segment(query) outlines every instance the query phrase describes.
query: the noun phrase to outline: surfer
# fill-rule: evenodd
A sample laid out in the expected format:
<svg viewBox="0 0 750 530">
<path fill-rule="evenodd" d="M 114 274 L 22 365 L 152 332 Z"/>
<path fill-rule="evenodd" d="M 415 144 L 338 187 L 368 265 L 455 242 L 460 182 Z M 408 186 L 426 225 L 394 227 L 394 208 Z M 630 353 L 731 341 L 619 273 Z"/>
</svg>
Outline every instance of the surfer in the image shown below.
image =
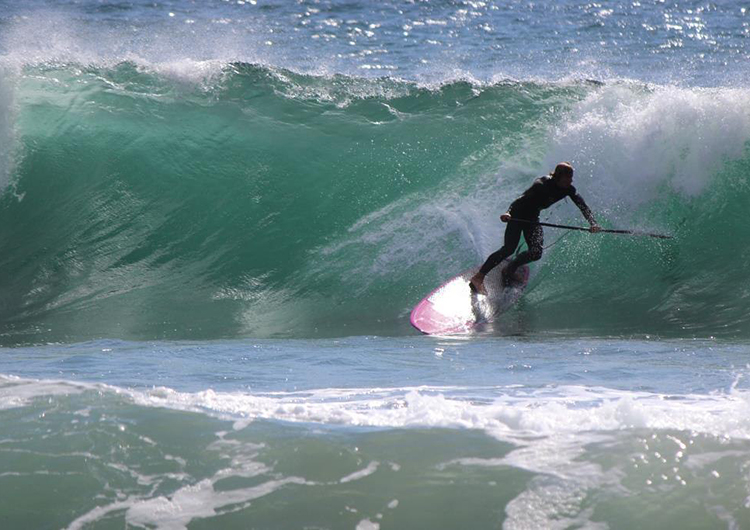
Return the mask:
<svg viewBox="0 0 750 530">
<path fill-rule="evenodd" d="M 507 224 L 503 247 L 490 255 L 477 273 L 471 278 L 470 282 L 473 290 L 485 294 L 484 279 L 487 273 L 515 252 L 522 233 L 529 249 L 516 256 L 504 269 L 502 274 L 503 286 L 512 283 L 517 268 L 523 265 L 541 259 L 543 251 L 543 229 L 538 225 L 540 212 L 562 199 L 568 197 L 574 202 L 590 225 L 590 231 L 594 233 L 601 230 L 588 206 L 572 184 L 574 169 L 570 163 L 563 162 L 558 164 L 550 174 L 537 179 L 524 193 L 511 204 L 507 212 L 501 215 L 500 219 Z"/>
</svg>

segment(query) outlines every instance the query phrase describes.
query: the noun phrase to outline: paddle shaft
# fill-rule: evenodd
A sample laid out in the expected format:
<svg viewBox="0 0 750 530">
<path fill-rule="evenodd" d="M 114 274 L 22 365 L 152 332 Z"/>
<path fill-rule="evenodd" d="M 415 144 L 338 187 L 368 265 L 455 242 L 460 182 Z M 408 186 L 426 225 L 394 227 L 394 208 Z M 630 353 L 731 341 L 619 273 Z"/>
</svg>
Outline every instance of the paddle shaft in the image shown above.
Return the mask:
<svg viewBox="0 0 750 530">
<path fill-rule="evenodd" d="M 533 221 L 515 218 L 511 218 L 509 222 L 514 221 L 529 224 L 555 228 L 559 228 L 571 230 L 590 232 L 590 229 L 582 227 L 556 224 Z M 664 239 L 671 239 L 673 236 L 668 235 L 645 232 L 633 230 L 601 229 L 600 232 L 617 234 L 638 235 Z"/>
</svg>

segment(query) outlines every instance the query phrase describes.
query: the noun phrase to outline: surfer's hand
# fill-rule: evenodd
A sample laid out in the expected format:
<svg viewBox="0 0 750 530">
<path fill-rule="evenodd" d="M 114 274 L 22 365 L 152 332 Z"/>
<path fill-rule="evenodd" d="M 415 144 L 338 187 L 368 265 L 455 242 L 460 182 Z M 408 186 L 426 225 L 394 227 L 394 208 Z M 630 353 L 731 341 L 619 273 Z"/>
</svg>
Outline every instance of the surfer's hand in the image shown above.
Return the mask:
<svg viewBox="0 0 750 530">
<path fill-rule="evenodd" d="M 509 213 L 505 213 L 501 215 L 500 218 L 502 222 L 506 223 L 511 219 L 511 215 Z"/>
<path fill-rule="evenodd" d="M 588 230 L 592 233 L 597 233 L 601 231 L 601 227 L 600 227 L 597 225 L 591 225 L 590 229 Z"/>
</svg>

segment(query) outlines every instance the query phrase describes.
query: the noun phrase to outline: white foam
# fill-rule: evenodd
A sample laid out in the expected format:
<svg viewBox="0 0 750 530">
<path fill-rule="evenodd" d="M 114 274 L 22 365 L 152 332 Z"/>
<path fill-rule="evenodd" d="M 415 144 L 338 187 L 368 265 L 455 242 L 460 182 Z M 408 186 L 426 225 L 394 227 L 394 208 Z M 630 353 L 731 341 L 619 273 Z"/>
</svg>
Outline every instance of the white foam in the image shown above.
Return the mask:
<svg viewBox="0 0 750 530">
<path fill-rule="evenodd" d="M 750 392 L 735 389 L 725 394 L 671 396 L 588 387 L 566 386 L 544 389 L 497 388 L 485 389 L 423 386 L 386 389 L 323 389 L 315 391 L 253 395 L 242 393 L 222 393 L 209 390 L 196 393 L 183 393 L 165 388 L 129 393 L 137 404 L 209 412 L 239 419 L 239 428 L 256 419 L 379 427 L 445 427 L 481 429 L 502 440 L 518 442 L 531 437 L 572 435 L 579 433 L 640 428 L 689 431 L 708 435 L 738 439 L 750 439 Z M 475 392 L 494 394 L 495 398 L 476 399 Z"/>
<path fill-rule="evenodd" d="M 133 503 L 129 508 L 126 517 L 128 524 L 145 527 L 150 524 L 164 530 L 180 530 L 185 528 L 192 519 L 209 517 L 217 515 L 217 509 L 233 505 L 244 504 L 252 500 L 268 495 L 288 484 L 305 484 L 304 480 L 297 477 L 288 477 L 283 479 L 269 481 L 253 487 L 221 491 L 214 490 L 214 481 L 208 479 L 201 481 L 194 485 L 184 487 L 168 497 L 162 496 Z"/>
<path fill-rule="evenodd" d="M 185 530 L 189 523 L 196 518 L 205 518 L 242 509 L 251 501 L 270 494 L 289 485 L 312 485 L 300 477 L 275 478 L 251 487 L 216 490 L 216 483 L 228 477 L 257 477 L 270 474 L 271 470 L 264 464 L 255 460 L 263 445 L 230 440 L 221 436 L 207 448 L 232 457 L 229 466 L 218 470 L 210 477 L 182 487 L 170 494 L 153 497 L 143 497 L 135 495 L 93 509 L 77 518 L 68 526 L 68 530 L 77 530 L 97 521 L 115 511 L 125 511 L 125 519 L 128 525 L 139 527 L 155 527 L 161 530 Z M 168 477 L 185 482 L 188 477 L 183 474 L 162 474 L 153 478 L 159 480 Z M 151 484 L 150 477 L 137 477 L 140 484 Z M 123 466 L 121 471 L 133 473 Z"/>
<path fill-rule="evenodd" d="M 379 530 L 380 526 L 378 523 L 373 522 L 368 519 L 364 519 L 357 524 L 356 530 Z"/>
<path fill-rule="evenodd" d="M 372 474 L 377 470 L 379 466 L 379 462 L 375 461 L 372 461 L 363 469 L 355 472 L 340 479 L 339 482 L 344 483 L 355 481 L 366 477 Z"/>
<path fill-rule="evenodd" d="M 53 380 L 36 380 L 0 375 L 0 405 L 17 407 L 24 406 L 36 397 L 78 394 L 86 391 L 109 392 L 122 396 L 141 406 L 160 407 L 206 413 L 237 421 L 240 428 L 250 422 L 260 419 L 339 425 L 398 428 L 405 427 L 448 427 L 484 430 L 499 439 L 516 442 L 530 437 L 571 435 L 578 433 L 615 431 L 626 429 L 678 430 L 731 439 L 750 440 L 750 391 L 734 388 L 725 393 L 671 395 L 610 389 L 601 387 L 564 386 L 528 389 L 518 385 L 503 387 L 470 387 L 428 386 L 381 388 L 329 388 L 295 392 L 269 392 L 265 393 L 219 392 L 210 389 L 198 392 L 181 392 L 165 387 L 142 390 L 123 389 L 107 385 Z"/>
<path fill-rule="evenodd" d="M 155 527 L 161 530 L 184 530 L 194 518 L 204 518 L 218 515 L 216 510 L 230 506 L 243 506 L 250 501 L 270 494 L 288 484 L 305 484 L 304 480 L 297 477 L 289 477 L 278 480 L 271 480 L 257 486 L 217 492 L 214 488 L 215 479 L 205 479 L 195 484 L 183 487 L 169 496 L 160 496 L 152 498 L 131 498 L 95 508 L 71 522 L 67 530 L 76 530 L 81 529 L 112 512 L 124 510 L 127 524 L 139 527 Z M 225 508 L 221 513 L 228 513 Z"/>
<path fill-rule="evenodd" d="M 671 86 L 646 87 L 634 84 L 615 83 L 593 91 L 570 111 L 565 121 L 556 128 L 552 136 L 552 146 L 545 158 L 545 165 L 550 168 L 562 160 L 571 160 L 576 168 L 576 182 L 585 195 L 594 198 L 590 203 L 625 210 L 638 206 L 653 199 L 663 187 L 688 196 L 699 195 L 726 160 L 741 157 L 750 136 L 750 90 L 730 88 L 683 88 Z"/>
</svg>

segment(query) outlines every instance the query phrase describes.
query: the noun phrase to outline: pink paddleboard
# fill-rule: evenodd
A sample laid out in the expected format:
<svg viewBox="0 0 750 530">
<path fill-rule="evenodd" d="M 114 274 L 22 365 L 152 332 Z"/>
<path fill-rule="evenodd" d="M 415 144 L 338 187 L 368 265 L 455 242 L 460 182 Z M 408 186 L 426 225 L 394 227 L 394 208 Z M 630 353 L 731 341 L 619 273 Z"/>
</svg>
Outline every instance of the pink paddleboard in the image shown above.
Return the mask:
<svg viewBox="0 0 750 530">
<path fill-rule="evenodd" d="M 452 334 L 468 332 L 477 324 L 492 321 L 496 315 L 505 311 L 518 300 L 527 284 L 530 272 L 528 266 L 522 266 L 517 269 L 514 281 L 510 286 L 502 287 L 501 274 L 505 261 L 486 276 L 484 285 L 488 295 L 472 293 L 468 280 L 478 271 L 477 267 L 458 275 L 436 289 L 414 307 L 411 313 L 410 322 L 417 329 L 426 334 Z"/>
</svg>

